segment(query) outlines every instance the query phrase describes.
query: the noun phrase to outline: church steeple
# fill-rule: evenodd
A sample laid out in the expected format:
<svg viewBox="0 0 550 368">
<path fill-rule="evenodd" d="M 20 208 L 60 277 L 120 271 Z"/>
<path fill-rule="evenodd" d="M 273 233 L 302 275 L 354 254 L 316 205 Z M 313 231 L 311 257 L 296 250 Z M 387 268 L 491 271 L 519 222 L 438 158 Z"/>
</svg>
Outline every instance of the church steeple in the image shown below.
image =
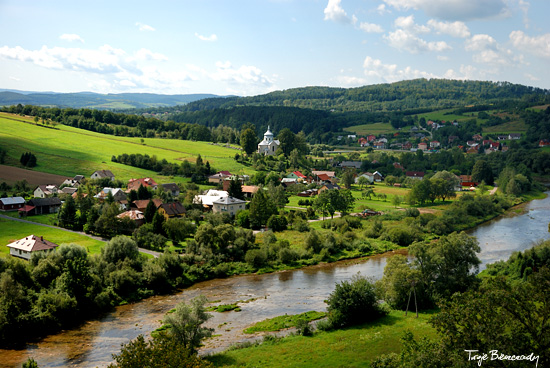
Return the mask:
<svg viewBox="0 0 550 368">
<path fill-rule="evenodd" d="M 267 130 L 264 134 L 264 140 L 267 142 L 272 142 L 273 140 L 273 134 L 270 130 L 270 127 L 268 126 Z"/>
</svg>

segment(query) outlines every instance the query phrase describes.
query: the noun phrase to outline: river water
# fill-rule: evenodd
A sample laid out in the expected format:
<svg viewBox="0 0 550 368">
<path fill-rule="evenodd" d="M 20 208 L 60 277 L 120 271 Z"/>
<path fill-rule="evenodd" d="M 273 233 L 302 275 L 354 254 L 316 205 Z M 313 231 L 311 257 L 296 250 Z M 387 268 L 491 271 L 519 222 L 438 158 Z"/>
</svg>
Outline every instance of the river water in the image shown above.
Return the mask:
<svg viewBox="0 0 550 368">
<path fill-rule="evenodd" d="M 119 307 L 100 319 L 89 321 L 78 328 L 50 336 L 21 350 L 0 350 L 0 367 L 19 367 L 31 355 L 42 367 L 103 367 L 110 363 L 112 354 L 119 352 L 121 343 L 125 343 L 141 334 L 148 334 L 160 326 L 160 321 L 167 311 L 183 300 L 187 301 L 201 294 L 217 304 L 227 304 L 239 301 L 249 301 L 240 304 L 242 312 L 211 313 L 215 316 L 206 325 L 215 328 L 214 337 L 207 341 L 200 353 L 210 353 L 224 350 L 235 342 L 260 338 L 243 334 L 243 329 L 256 322 L 284 314 L 294 314 L 313 310 L 326 311 L 325 300 L 334 288 L 335 283 L 348 279 L 357 272 L 378 279 L 382 276 L 387 258 L 397 253 L 391 252 L 386 254 L 359 260 L 346 261 L 310 267 L 305 269 L 261 275 L 248 275 L 202 282 L 173 295 L 153 297 L 138 303 Z M 548 225 L 550 218 L 550 196 L 542 200 L 532 201 L 469 232 L 477 237 L 482 250 L 479 256 L 482 261 L 481 270 L 488 263 L 507 259 L 512 252 L 528 249 L 538 241 L 549 238 Z"/>
</svg>

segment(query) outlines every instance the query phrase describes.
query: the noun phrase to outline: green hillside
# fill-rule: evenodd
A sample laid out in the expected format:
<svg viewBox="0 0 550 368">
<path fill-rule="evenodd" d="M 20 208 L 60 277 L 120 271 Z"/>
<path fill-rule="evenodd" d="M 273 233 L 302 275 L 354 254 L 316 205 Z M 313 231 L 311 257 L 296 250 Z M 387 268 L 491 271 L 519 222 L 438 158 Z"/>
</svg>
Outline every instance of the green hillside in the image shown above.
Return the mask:
<svg viewBox="0 0 550 368">
<path fill-rule="evenodd" d="M 7 155 L 6 164 L 17 166 L 22 152 L 31 151 L 36 155 L 38 164 L 33 170 L 67 176 L 82 174 L 88 176 L 98 169 L 110 169 L 118 179 L 125 180 L 137 177 L 151 176 L 158 177 L 155 173 L 150 171 L 111 162 L 111 157 L 127 153 L 156 155 L 158 159 L 165 159 L 170 162 L 195 161 L 198 154 L 215 169 L 250 174 L 255 171 L 236 162 L 234 157 L 238 150 L 203 142 L 196 142 L 180 140 L 144 138 L 142 145 L 141 138 L 119 137 L 97 133 L 66 126 L 60 124 L 53 128 L 34 124 L 33 120 L 7 114 L 0 114 L 0 146 L 7 149 Z M 159 176 L 159 180 L 169 180 Z"/>
</svg>

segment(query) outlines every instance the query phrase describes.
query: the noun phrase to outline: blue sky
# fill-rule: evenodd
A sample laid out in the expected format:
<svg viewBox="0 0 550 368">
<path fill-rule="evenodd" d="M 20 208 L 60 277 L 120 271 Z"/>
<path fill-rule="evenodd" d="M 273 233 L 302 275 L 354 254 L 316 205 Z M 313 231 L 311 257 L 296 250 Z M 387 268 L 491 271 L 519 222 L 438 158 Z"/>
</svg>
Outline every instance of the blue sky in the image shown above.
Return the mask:
<svg viewBox="0 0 550 368">
<path fill-rule="evenodd" d="M 103 93 L 144 92 L 171 94 L 201 93 L 255 95 L 289 88 L 311 86 L 354 87 L 423 77 L 503 81 L 550 89 L 550 22 L 546 19 L 550 13 L 550 0 L 241 0 L 74 1 L 0 0 L 0 88 L 39 91 L 71 92 L 90 91 Z"/>
</svg>

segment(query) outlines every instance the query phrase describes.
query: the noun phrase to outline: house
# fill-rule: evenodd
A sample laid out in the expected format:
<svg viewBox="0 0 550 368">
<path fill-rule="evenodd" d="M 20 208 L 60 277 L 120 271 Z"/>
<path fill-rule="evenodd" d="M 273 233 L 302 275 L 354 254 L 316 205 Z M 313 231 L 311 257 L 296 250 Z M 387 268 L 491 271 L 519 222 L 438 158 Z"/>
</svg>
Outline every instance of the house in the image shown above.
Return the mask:
<svg viewBox="0 0 550 368">
<path fill-rule="evenodd" d="M 307 177 L 299 171 L 294 171 L 294 172 L 287 174 L 286 178 L 295 179 L 299 182 L 303 182 Z"/>
<path fill-rule="evenodd" d="M 252 198 L 255 193 L 259 190 L 259 187 L 254 185 L 243 185 L 241 189 L 243 194 L 246 198 Z"/>
<path fill-rule="evenodd" d="M 373 174 L 374 181 L 377 182 L 381 182 L 383 180 L 383 176 L 380 172 L 376 171 Z"/>
<path fill-rule="evenodd" d="M 273 138 L 273 134 L 270 130 L 270 129 L 269 125 L 267 130 L 264 134 L 264 139 L 258 144 L 258 148 L 257 152 L 261 154 L 268 155 L 275 155 L 275 154 L 277 150 L 280 145 L 280 141 L 278 140 L 274 140 Z"/>
<path fill-rule="evenodd" d="M 229 196 L 225 196 L 213 202 L 212 212 L 217 213 L 227 213 L 233 216 L 239 211 L 245 209 L 246 202 L 243 200 Z"/>
<path fill-rule="evenodd" d="M 180 189 L 178 185 L 174 183 L 169 183 L 165 184 L 161 184 L 162 187 L 166 192 L 170 193 L 173 197 L 175 197 L 179 196 L 180 192 Z"/>
<path fill-rule="evenodd" d="M 325 174 L 329 176 L 330 178 L 334 178 L 335 176 L 335 171 L 321 171 L 315 170 L 311 172 L 313 173 L 311 174 L 316 175 Z"/>
<path fill-rule="evenodd" d="M 71 196 L 79 190 L 75 187 L 64 187 L 61 191 L 61 193 L 71 195 Z"/>
<path fill-rule="evenodd" d="M 407 171 L 406 173 L 406 177 L 412 179 L 417 180 L 421 180 L 424 178 L 425 174 L 424 172 L 412 171 Z"/>
<path fill-rule="evenodd" d="M 428 147 L 426 142 L 422 142 L 418 144 L 418 149 L 421 150 L 427 150 L 427 146 Z"/>
<path fill-rule="evenodd" d="M 483 139 L 483 138 L 480 134 L 476 134 L 472 136 L 472 139 L 476 141 L 482 141 Z"/>
<path fill-rule="evenodd" d="M 472 176 L 470 175 L 460 175 L 459 177 L 461 185 L 461 187 L 475 187 L 480 184 L 479 183 L 472 180 Z"/>
<path fill-rule="evenodd" d="M 155 199 L 148 200 L 150 199 L 140 200 L 135 200 L 131 205 L 132 208 L 135 208 L 140 211 L 144 212 L 148 205 L 151 200 L 157 210 L 163 203 L 162 200 L 158 199 L 155 198 Z"/>
<path fill-rule="evenodd" d="M 509 139 L 509 135 L 498 135 L 497 138 L 499 140 L 505 140 Z"/>
<path fill-rule="evenodd" d="M 128 183 L 128 191 L 135 190 L 139 190 L 139 187 L 142 186 L 146 188 L 150 188 L 154 190 L 156 190 L 158 187 L 157 183 L 151 178 L 147 177 L 149 178 L 130 179 Z"/>
<path fill-rule="evenodd" d="M 161 205 L 158 209 L 158 212 L 163 215 L 166 219 L 178 217 L 182 217 L 186 213 L 186 209 L 185 208 L 181 203 L 177 202 L 174 202 L 170 203 L 165 203 Z"/>
<path fill-rule="evenodd" d="M 399 170 L 404 171 L 404 167 L 398 162 L 394 162 L 393 165 L 395 169 L 401 169 Z"/>
<path fill-rule="evenodd" d="M 355 178 L 355 183 L 357 184 L 359 180 L 360 177 L 364 177 L 371 183 L 375 182 L 374 181 L 374 176 L 373 174 L 369 172 L 366 172 L 360 175 Z"/>
<path fill-rule="evenodd" d="M 145 222 L 144 212 L 137 210 L 130 210 L 117 215 L 116 217 L 120 219 L 127 217 L 129 218 L 135 222 L 137 227 L 142 226 Z"/>
<path fill-rule="evenodd" d="M 34 235 L 31 235 L 24 238 L 18 240 L 7 245 L 8 248 L 10 248 L 10 255 L 28 260 L 30 259 L 32 254 L 39 252 L 49 253 L 55 250 L 58 246 L 58 245 L 47 240 L 42 237 L 38 237 Z"/>
<path fill-rule="evenodd" d="M 364 147 L 368 145 L 368 140 L 366 138 L 362 137 L 363 138 L 359 138 L 358 142 L 362 148 L 363 147 Z"/>
<path fill-rule="evenodd" d="M 79 182 L 73 179 L 68 178 L 61 184 L 62 188 L 63 186 L 67 187 L 77 187 L 79 186 Z"/>
<path fill-rule="evenodd" d="M 384 149 L 385 147 L 385 143 L 380 141 L 378 141 L 373 143 L 374 148 L 379 149 Z"/>
<path fill-rule="evenodd" d="M 118 188 L 111 188 L 108 187 L 104 188 L 96 195 L 93 197 L 101 201 L 103 201 L 107 199 L 110 193 L 112 195 L 113 199 L 117 202 L 126 200 L 127 198 L 126 194 L 122 189 Z"/>
<path fill-rule="evenodd" d="M 358 137 L 356 135 L 352 134 L 353 135 L 348 135 L 347 138 L 350 139 L 355 139 Z"/>
<path fill-rule="evenodd" d="M 436 148 L 440 147 L 440 142 L 435 140 L 433 141 L 431 141 L 430 144 L 430 148 Z"/>
<path fill-rule="evenodd" d="M 410 150 L 412 147 L 412 143 L 410 142 L 405 142 L 402 147 L 403 150 Z"/>
<path fill-rule="evenodd" d="M 58 188 L 54 185 L 40 185 L 35 189 L 34 193 L 34 197 L 37 198 L 45 198 L 53 195 L 57 193 L 58 193 Z"/>
<path fill-rule="evenodd" d="M 23 207 L 24 207 L 25 203 L 25 202 L 24 198 L 20 197 L 9 197 L 7 198 L 0 198 L 0 211 L 9 211 L 18 210 Z"/>
<path fill-rule="evenodd" d="M 362 162 L 360 161 L 342 161 L 339 166 L 343 168 L 349 168 L 360 169 L 362 164 Z"/>
<path fill-rule="evenodd" d="M 548 139 L 543 139 L 539 141 L 539 147 L 545 147 L 550 146 L 550 140 Z"/>
<path fill-rule="evenodd" d="M 521 134 L 519 133 L 511 133 L 508 135 L 508 139 L 513 140 L 517 140 L 521 139 Z"/>
<path fill-rule="evenodd" d="M 97 170 L 99 171 L 95 171 L 91 176 L 91 179 L 101 179 L 108 178 L 112 181 L 116 180 L 115 179 L 115 177 L 113 173 L 109 170 Z"/>
<path fill-rule="evenodd" d="M 467 141 L 467 146 L 471 147 L 475 147 L 479 146 L 479 143 L 478 143 L 474 141 Z"/>
<path fill-rule="evenodd" d="M 197 204 L 201 204 L 206 207 L 210 207 L 210 209 L 213 205 L 213 202 L 225 197 L 228 197 L 229 195 L 227 191 L 223 191 L 212 189 L 207 190 L 203 195 L 196 195 L 194 198 L 193 203 Z"/>
<path fill-rule="evenodd" d="M 226 171 L 221 171 L 217 173 L 208 177 L 209 184 L 210 183 L 217 184 L 222 183 L 225 179 L 229 179 L 232 175 L 230 172 Z"/>
<path fill-rule="evenodd" d="M 319 174 L 318 176 L 317 174 L 318 182 L 321 183 L 331 183 L 331 178 L 326 174 Z"/>
<path fill-rule="evenodd" d="M 310 197 L 318 194 L 318 190 L 316 189 L 309 189 L 304 191 L 303 191 L 297 194 L 297 196 L 302 197 Z"/>
<path fill-rule="evenodd" d="M 376 141 L 376 136 L 374 135 L 368 135 L 367 137 L 367 141 L 370 142 L 374 141 L 375 139 Z"/>
<path fill-rule="evenodd" d="M 465 152 L 468 154 L 477 154 L 478 152 L 478 146 L 475 146 L 470 148 Z"/>
<path fill-rule="evenodd" d="M 318 189 L 318 194 L 325 190 L 336 189 L 338 190 L 341 189 L 337 184 L 326 183 Z"/>
<path fill-rule="evenodd" d="M 299 181 L 295 178 L 284 178 L 282 179 L 281 180 L 281 184 L 286 185 L 293 184 L 297 184 L 298 182 Z"/>
<path fill-rule="evenodd" d="M 28 201 L 27 205 L 19 209 L 19 213 L 25 215 L 34 215 L 54 213 L 58 212 L 62 204 L 60 198 L 56 197 L 50 197 L 48 198 L 34 198 Z"/>
</svg>

